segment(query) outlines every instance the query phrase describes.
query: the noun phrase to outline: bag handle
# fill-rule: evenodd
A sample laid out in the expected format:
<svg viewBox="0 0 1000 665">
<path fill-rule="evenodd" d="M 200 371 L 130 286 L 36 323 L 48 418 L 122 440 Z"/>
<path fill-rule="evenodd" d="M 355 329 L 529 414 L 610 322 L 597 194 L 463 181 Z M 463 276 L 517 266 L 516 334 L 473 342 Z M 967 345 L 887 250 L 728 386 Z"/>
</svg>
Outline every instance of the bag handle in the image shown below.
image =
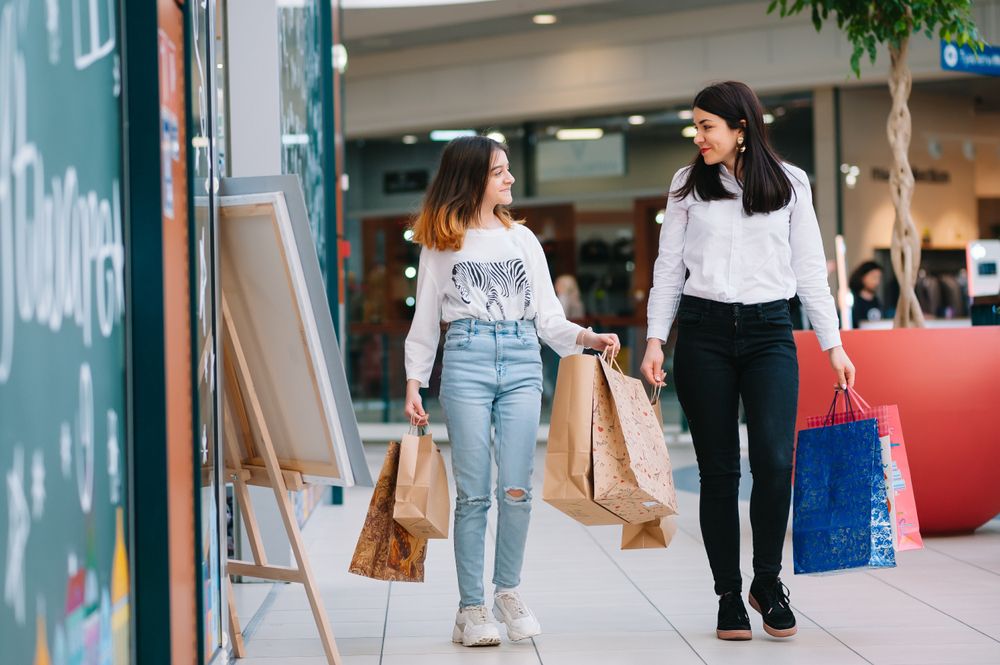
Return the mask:
<svg viewBox="0 0 1000 665">
<path fill-rule="evenodd" d="M 658 404 L 661 394 L 661 388 L 660 384 L 654 384 L 651 389 L 650 394 L 650 404 L 654 406 Z"/>
<path fill-rule="evenodd" d="M 416 436 L 425 436 L 428 432 L 429 424 L 420 425 L 416 419 L 411 419 L 409 428 L 407 432 L 408 435 L 416 432 Z"/>
<path fill-rule="evenodd" d="M 823 421 L 825 428 L 833 425 L 836 418 L 838 401 L 841 393 L 844 393 L 845 403 L 845 408 L 844 412 L 846 416 L 845 420 L 849 423 L 860 418 L 860 411 L 856 412 L 851 401 L 851 393 L 847 390 L 836 387 L 833 400 Z"/>
<path fill-rule="evenodd" d="M 870 410 L 872 408 L 868 402 L 852 387 L 848 387 L 849 394 L 852 396 L 862 409 L 866 410 Z"/>
<path fill-rule="evenodd" d="M 600 357 L 601 361 L 608 366 L 616 370 L 620 374 L 625 375 L 625 373 L 617 362 L 616 356 L 611 355 L 611 347 L 607 347 L 604 351 L 601 352 Z"/>
</svg>

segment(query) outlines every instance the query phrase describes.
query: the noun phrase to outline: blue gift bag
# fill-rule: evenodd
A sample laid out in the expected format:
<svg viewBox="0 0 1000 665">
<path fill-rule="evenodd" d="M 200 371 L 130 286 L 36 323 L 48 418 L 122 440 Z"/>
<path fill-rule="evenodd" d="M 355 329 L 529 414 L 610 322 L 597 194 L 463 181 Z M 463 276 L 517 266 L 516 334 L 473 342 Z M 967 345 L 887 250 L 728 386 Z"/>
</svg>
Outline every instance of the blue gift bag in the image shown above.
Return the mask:
<svg viewBox="0 0 1000 665">
<path fill-rule="evenodd" d="M 794 570 L 795 574 L 828 572 L 862 568 L 883 568 L 896 566 L 885 479 L 882 468 L 881 451 L 876 418 L 799 431 L 796 452 L 794 482 L 793 535 Z"/>
</svg>

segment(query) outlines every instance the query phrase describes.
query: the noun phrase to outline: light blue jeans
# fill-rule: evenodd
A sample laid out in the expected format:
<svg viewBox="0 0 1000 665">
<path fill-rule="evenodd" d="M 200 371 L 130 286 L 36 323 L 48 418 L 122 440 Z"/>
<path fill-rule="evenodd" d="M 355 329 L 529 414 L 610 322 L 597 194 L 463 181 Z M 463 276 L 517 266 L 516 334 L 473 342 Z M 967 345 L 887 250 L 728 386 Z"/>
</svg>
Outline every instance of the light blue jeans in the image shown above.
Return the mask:
<svg viewBox="0 0 1000 665">
<path fill-rule="evenodd" d="M 461 607 L 484 604 L 483 572 L 487 513 L 491 504 L 491 425 L 495 433 L 493 445 L 498 473 L 497 489 L 498 521 L 493 582 L 496 586 L 512 588 L 519 585 L 531 508 L 531 481 L 541 402 L 542 372 L 539 341 L 532 321 L 487 322 L 469 319 L 452 322 L 446 334 L 440 394 L 451 444 L 453 473 L 457 489 L 454 531 L 454 542 Z"/>
</svg>

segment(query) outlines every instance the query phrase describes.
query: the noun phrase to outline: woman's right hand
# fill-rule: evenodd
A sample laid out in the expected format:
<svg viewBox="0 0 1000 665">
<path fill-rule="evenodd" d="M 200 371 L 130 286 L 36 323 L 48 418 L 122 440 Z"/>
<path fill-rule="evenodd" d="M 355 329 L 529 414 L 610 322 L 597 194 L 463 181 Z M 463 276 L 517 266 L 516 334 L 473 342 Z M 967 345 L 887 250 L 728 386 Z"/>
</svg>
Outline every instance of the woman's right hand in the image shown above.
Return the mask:
<svg viewBox="0 0 1000 665">
<path fill-rule="evenodd" d="M 428 424 L 428 416 L 422 405 L 422 399 L 419 390 L 419 382 L 415 380 L 407 380 L 405 407 L 405 414 L 409 423 L 419 426 L 424 426 Z"/>
<path fill-rule="evenodd" d="M 655 338 L 650 338 L 647 342 L 647 346 L 643 360 L 640 369 L 642 375 L 650 385 L 664 386 L 666 375 L 663 370 L 664 356 L 662 348 L 663 341 Z"/>
</svg>

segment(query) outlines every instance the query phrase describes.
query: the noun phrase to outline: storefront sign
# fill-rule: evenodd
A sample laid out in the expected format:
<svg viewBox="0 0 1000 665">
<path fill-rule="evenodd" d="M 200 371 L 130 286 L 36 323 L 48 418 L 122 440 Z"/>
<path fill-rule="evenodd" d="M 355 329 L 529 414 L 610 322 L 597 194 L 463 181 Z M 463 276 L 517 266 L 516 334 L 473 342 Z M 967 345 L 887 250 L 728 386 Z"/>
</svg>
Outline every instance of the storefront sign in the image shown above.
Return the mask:
<svg viewBox="0 0 1000 665">
<path fill-rule="evenodd" d="M 1000 76 L 1000 46 L 986 45 L 982 51 L 977 51 L 968 45 L 958 45 L 945 40 L 941 40 L 941 66 L 943 70 L 968 72 L 990 76 Z"/>
</svg>

